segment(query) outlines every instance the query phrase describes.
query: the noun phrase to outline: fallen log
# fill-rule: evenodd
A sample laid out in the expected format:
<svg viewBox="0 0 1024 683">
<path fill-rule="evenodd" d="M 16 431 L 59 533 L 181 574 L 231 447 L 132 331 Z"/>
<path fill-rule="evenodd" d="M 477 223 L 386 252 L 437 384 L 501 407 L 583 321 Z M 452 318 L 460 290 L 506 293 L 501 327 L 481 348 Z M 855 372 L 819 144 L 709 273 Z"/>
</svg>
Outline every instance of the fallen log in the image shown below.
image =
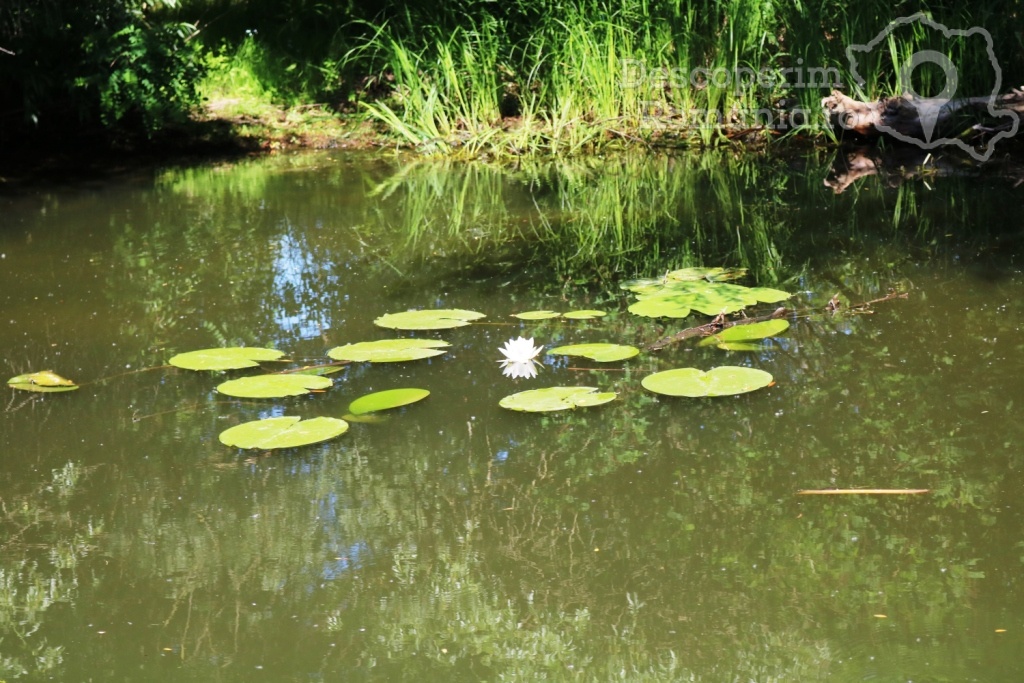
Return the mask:
<svg viewBox="0 0 1024 683">
<path fill-rule="evenodd" d="M 858 101 L 838 91 L 832 91 L 831 95 L 822 99 L 821 104 L 828 116 L 830 124 L 837 133 L 850 132 L 867 139 L 876 139 L 885 135 L 908 141 L 928 143 L 949 136 L 959 137 L 966 129 L 984 133 L 1016 134 L 1020 115 L 1024 113 L 1024 90 L 1015 89 L 1008 93 L 993 97 L 974 97 L 955 99 L 933 98 L 920 98 L 909 96 L 891 97 L 872 102 Z"/>
</svg>

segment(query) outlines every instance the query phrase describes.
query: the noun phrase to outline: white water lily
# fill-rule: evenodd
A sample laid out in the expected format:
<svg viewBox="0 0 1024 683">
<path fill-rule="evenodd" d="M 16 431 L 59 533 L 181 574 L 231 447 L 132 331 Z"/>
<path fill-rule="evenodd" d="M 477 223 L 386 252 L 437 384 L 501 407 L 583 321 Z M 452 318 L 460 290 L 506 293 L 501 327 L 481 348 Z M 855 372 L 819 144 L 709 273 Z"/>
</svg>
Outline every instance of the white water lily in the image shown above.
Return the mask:
<svg viewBox="0 0 1024 683">
<path fill-rule="evenodd" d="M 533 359 L 543 350 L 544 346 L 535 346 L 533 338 L 526 339 L 521 336 L 515 339 L 509 339 L 499 351 L 505 356 L 505 360 L 497 361 L 502 365 L 504 375 L 516 378 L 534 378 L 537 374 L 537 368 L 536 363 Z"/>
<path fill-rule="evenodd" d="M 531 359 L 526 361 L 513 362 L 511 361 L 499 361 L 505 364 L 503 367 L 503 374 L 514 379 L 519 378 L 534 378 L 538 374 L 537 370 L 538 364 Z"/>
</svg>

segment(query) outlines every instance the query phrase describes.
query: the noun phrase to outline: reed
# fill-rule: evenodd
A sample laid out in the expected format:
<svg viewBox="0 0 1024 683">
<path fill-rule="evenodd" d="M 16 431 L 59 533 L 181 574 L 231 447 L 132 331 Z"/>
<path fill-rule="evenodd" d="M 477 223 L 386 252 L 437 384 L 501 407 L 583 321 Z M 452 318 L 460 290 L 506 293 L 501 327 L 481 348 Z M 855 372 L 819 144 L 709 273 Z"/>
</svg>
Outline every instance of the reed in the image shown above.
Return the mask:
<svg viewBox="0 0 1024 683">
<path fill-rule="evenodd" d="M 269 63 L 288 67 L 268 70 L 272 92 L 339 97 L 357 106 L 400 144 L 452 156 L 519 157 L 534 153 L 571 155 L 632 146 L 721 146 L 736 139 L 774 139 L 794 133 L 827 136 L 819 100 L 838 86 L 866 100 L 904 91 L 900 67 L 919 49 L 938 49 L 959 67 L 961 91 L 982 95 L 992 90 L 991 62 L 973 39 L 952 40 L 916 25 L 900 27 L 857 69 L 864 82 L 853 79 L 846 47 L 871 42 L 896 16 L 891 3 L 873 0 L 850 4 L 827 0 L 787 3 L 776 0 L 651 0 L 545 2 L 464 0 L 439 6 L 425 3 L 354 3 L 354 21 L 341 25 L 332 13 L 305 56 L 293 51 L 304 43 L 288 38 L 289 54 Z M 930 9 L 933 19 L 958 30 L 980 25 L 991 33 L 1003 73 L 1024 69 L 1024 53 L 1004 6 L 990 0 L 956 0 Z M 914 90 L 928 95 L 942 86 L 943 74 L 925 67 L 915 72 Z M 286 35 L 268 30 L 258 34 L 265 48 Z"/>
</svg>

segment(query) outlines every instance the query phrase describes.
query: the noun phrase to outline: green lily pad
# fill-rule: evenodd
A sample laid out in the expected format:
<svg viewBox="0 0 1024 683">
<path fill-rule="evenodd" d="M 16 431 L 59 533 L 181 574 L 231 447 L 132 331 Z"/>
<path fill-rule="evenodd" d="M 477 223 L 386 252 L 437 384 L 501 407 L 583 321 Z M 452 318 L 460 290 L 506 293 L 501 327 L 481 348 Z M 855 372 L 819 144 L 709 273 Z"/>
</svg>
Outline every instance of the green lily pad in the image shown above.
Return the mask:
<svg viewBox="0 0 1024 683">
<path fill-rule="evenodd" d="M 706 280 L 692 281 L 669 280 L 658 288 L 647 288 L 636 296 L 641 300 L 629 307 L 630 312 L 649 317 L 686 317 L 683 312 L 689 313 L 690 309 L 709 315 L 735 312 L 758 303 L 775 303 L 790 297 L 790 293 L 768 288 L 750 288 L 727 283 L 711 282 Z"/>
<path fill-rule="evenodd" d="M 559 317 L 561 314 L 557 312 L 548 310 L 538 310 L 534 311 L 528 311 L 512 315 L 514 317 L 525 320 L 541 320 Z"/>
<path fill-rule="evenodd" d="M 770 385 L 773 381 L 772 375 L 762 370 L 733 366 L 721 366 L 705 372 L 696 368 L 681 368 L 655 373 L 644 378 L 641 383 L 644 388 L 655 393 L 673 396 L 698 397 L 707 397 L 734 395 L 753 391 Z"/>
<path fill-rule="evenodd" d="M 276 360 L 285 355 L 283 352 L 272 349 L 256 347 L 225 347 L 199 350 L 176 355 L 167 362 L 176 367 L 192 370 L 211 370 L 215 371 L 246 368 L 259 366 L 259 361 L 269 361 Z"/>
<path fill-rule="evenodd" d="M 467 310 L 455 309 L 428 309 L 386 314 L 378 318 L 374 322 L 377 326 L 394 329 L 415 330 L 449 329 L 467 325 L 472 321 L 485 317 L 485 314 Z"/>
<path fill-rule="evenodd" d="M 724 342 L 722 343 L 714 344 L 719 350 L 733 351 L 756 352 L 765 350 L 762 344 L 755 342 Z"/>
<path fill-rule="evenodd" d="M 563 318 L 581 320 L 598 318 L 607 315 L 606 311 L 586 309 L 576 310 L 567 312 L 563 314 Z"/>
<path fill-rule="evenodd" d="M 407 405 L 422 400 L 431 394 L 428 390 L 416 388 L 400 388 L 376 392 L 365 395 L 353 401 L 349 406 L 349 413 L 357 416 Z"/>
<path fill-rule="evenodd" d="M 634 303 L 628 307 L 629 312 L 639 316 L 652 317 L 684 318 L 689 316 L 691 312 L 690 299 L 686 297 L 677 298 L 663 296 L 644 299 Z"/>
<path fill-rule="evenodd" d="M 290 396 L 304 395 L 314 390 L 323 390 L 332 386 L 333 382 L 330 378 L 319 376 L 300 374 L 277 374 L 241 378 L 227 381 L 217 386 L 217 391 L 226 395 L 243 398 L 276 398 Z"/>
<path fill-rule="evenodd" d="M 325 376 L 339 372 L 346 366 L 335 364 L 328 364 L 326 365 L 316 365 L 293 369 L 286 371 L 286 374 L 308 375 L 319 376 Z"/>
<path fill-rule="evenodd" d="M 746 269 L 740 268 L 728 269 L 720 267 L 692 267 L 671 271 L 665 277 L 670 280 L 683 281 L 734 279 L 741 277 L 746 274 Z"/>
<path fill-rule="evenodd" d="M 399 362 L 415 360 L 441 355 L 446 352 L 442 349 L 451 346 L 448 342 L 437 340 L 413 339 L 387 339 L 368 342 L 361 342 L 333 348 L 327 352 L 328 357 L 338 360 L 346 360 L 356 362 Z"/>
<path fill-rule="evenodd" d="M 322 442 L 340 435 L 347 431 L 350 426 L 344 420 L 328 417 L 318 417 L 302 421 L 298 416 L 285 416 L 264 419 L 244 423 L 221 432 L 218 439 L 225 445 L 245 449 L 257 448 L 266 450 L 285 448 L 290 448 Z"/>
<path fill-rule="evenodd" d="M 584 407 L 594 406 L 609 402 L 615 399 L 617 394 L 613 392 L 599 392 L 595 387 L 552 387 L 543 389 L 529 390 L 504 397 L 499 403 L 501 407 L 511 410 L 527 412 L 541 412 L 556 411 Z"/>
<path fill-rule="evenodd" d="M 8 380 L 8 385 L 15 389 L 40 393 L 51 393 L 71 391 L 79 389 L 75 383 L 51 371 L 47 370 L 15 376 Z"/>
<path fill-rule="evenodd" d="M 776 319 L 761 322 L 734 326 L 726 329 L 701 341 L 699 346 L 709 346 L 713 345 L 725 350 L 759 350 L 762 346 L 750 342 L 776 336 L 790 327 L 788 320 Z"/>
<path fill-rule="evenodd" d="M 612 362 L 630 358 L 639 354 L 639 349 L 633 346 L 608 343 L 591 343 L 589 344 L 581 344 L 561 346 L 550 349 L 547 353 L 551 355 L 560 355 L 579 356 L 600 362 Z"/>
</svg>

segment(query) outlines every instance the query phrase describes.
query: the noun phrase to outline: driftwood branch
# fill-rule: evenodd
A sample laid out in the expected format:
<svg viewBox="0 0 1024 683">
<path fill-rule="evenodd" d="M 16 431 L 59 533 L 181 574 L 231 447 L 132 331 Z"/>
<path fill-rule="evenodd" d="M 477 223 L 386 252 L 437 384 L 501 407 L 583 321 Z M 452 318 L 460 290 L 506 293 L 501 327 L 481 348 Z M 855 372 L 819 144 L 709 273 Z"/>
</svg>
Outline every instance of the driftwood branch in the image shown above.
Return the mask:
<svg viewBox="0 0 1024 683">
<path fill-rule="evenodd" d="M 852 132 L 867 139 L 874 139 L 886 134 L 927 141 L 936 139 L 950 133 L 955 134 L 970 128 L 986 133 L 1015 129 L 1017 122 L 1015 117 L 1024 114 L 1024 90 L 1015 89 L 1008 93 L 993 97 L 972 97 L 955 99 L 892 97 L 873 102 L 861 102 L 835 90 L 821 101 L 834 130 Z M 995 127 L 991 125 L 993 118 L 1001 120 Z"/>
<path fill-rule="evenodd" d="M 790 315 L 796 316 L 797 312 L 780 306 L 770 314 L 754 317 L 747 317 L 736 320 L 726 320 L 722 313 L 709 323 L 685 329 L 660 339 L 645 347 L 646 351 L 658 351 L 668 346 L 688 339 L 708 337 L 718 333 L 728 328 L 786 317 Z M 875 304 L 898 299 L 908 299 L 908 293 L 892 291 L 885 296 L 880 298 L 845 306 L 839 300 L 839 295 L 834 295 L 825 307 L 827 313 L 836 313 L 842 310 L 862 313 L 870 311 L 871 307 Z"/>
</svg>

